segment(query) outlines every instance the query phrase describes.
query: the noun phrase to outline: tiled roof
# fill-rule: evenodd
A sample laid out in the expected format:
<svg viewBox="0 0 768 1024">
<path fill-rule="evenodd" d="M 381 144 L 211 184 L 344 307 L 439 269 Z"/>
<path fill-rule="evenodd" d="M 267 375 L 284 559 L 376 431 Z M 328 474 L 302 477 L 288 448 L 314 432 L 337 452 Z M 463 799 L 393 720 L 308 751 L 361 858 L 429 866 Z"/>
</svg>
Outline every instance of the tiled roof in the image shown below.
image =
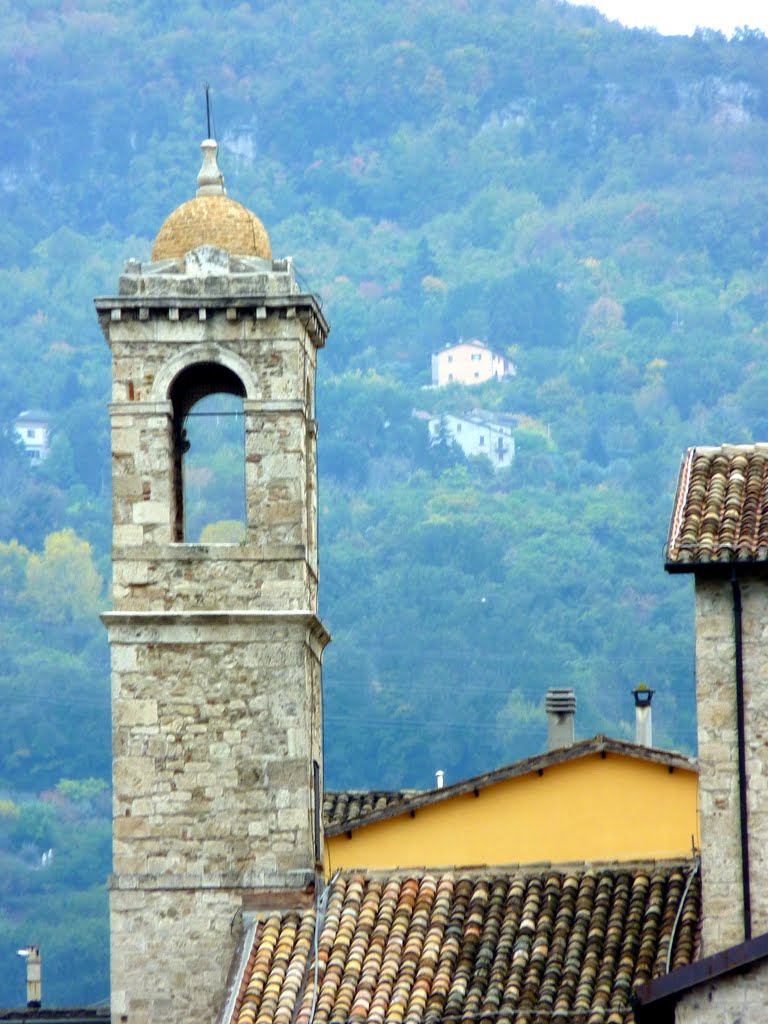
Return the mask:
<svg viewBox="0 0 768 1024">
<path fill-rule="evenodd" d="M 689 448 L 682 465 L 667 547 L 667 568 L 673 571 L 686 571 L 698 566 L 768 561 L 768 444 Z"/>
<path fill-rule="evenodd" d="M 659 763 L 674 769 L 697 770 L 697 761 L 682 754 L 643 746 L 631 742 L 598 735 L 589 739 L 577 741 L 568 746 L 514 762 L 491 771 L 438 789 L 364 792 L 325 793 L 323 811 L 326 836 L 331 836 L 365 825 L 411 811 L 466 793 L 479 791 L 487 786 L 593 754 L 613 754 Z"/>
<path fill-rule="evenodd" d="M 417 790 L 377 790 L 371 791 L 349 790 L 325 792 L 323 800 L 323 820 L 326 828 L 333 828 L 338 831 L 343 831 L 352 824 L 356 824 L 359 819 L 375 815 L 384 810 L 400 805 L 421 792 Z"/>
<path fill-rule="evenodd" d="M 331 883 L 326 910 L 315 938 L 316 910 L 272 914 L 259 920 L 231 1018 L 232 1024 L 433 1024 L 458 1021 L 515 1024 L 581 1021 L 585 1024 L 625 1024 L 633 1019 L 628 1001 L 636 985 L 694 960 L 698 947 L 700 903 L 698 876 L 692 876 L 690 864 L 642 868 L 556 869 L 514 873 L 374 879 L 357 876 L 338 877 Z"/>
</svg>

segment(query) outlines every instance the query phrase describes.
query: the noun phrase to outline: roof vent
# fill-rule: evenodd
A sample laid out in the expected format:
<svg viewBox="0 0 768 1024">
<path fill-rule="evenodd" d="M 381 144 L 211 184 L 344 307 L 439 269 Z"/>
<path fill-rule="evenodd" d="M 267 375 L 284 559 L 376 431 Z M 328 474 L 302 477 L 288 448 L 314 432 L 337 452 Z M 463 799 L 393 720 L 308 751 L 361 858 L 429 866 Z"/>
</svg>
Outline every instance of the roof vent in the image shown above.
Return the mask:
<svg viewBox="0 0 768 1024">
<path fill-rule="evenodd" d="M 548 750 L 554 750 L 572 745 L 574 741 L 574 723 L 576 707 L 576 698 L 574 690 L 570 688 L 550 688 L 547 692 L 545 701 L 548 723 Z"/>
<path fill-rule="evenodd" d="M 41 976 L 41 958 L 39 946 L 31 945 L 23 949 L 18 950 L 18 955 L 26 959 L 27 987 L 27 1008 L 39 1008 L 41 1004 L 42 993 Z"/>
<path fill-rule="evenodd" d="M 445 772 L 442 770 L 436 770 L 435 774 L 436 776 L 436 789 L 442 789 L 444 785 L 444 778 Z"/>
<path fill-rule="evenodd" d="M 638 746 L 653 747 L 652 726 L 652 718 L 651 703 L 655 691 L 642 682 L 636 689 L 632 690 L 635 702 L 636 732 L 635 742 Z"/>
</svg>

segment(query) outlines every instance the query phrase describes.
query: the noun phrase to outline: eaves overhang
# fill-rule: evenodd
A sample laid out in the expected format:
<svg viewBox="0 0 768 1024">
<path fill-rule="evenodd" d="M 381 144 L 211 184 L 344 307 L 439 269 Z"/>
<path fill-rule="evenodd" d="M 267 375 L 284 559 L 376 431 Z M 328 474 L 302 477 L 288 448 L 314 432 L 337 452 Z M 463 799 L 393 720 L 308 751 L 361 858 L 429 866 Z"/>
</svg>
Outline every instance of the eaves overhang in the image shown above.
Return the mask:
<svg viewBox="0 0 768 1024">
<path fill-rule="evenodd" d="M 674 1008 L 683 996 L 700 985 L 714 982 L 732 973 L 743 972 L 768 959 L 768 932 L 755 938 L 731 947 L 640 985 L 632 996 L 636 1024 L 664 1024 L 675 1021 Z"/>
</svg>

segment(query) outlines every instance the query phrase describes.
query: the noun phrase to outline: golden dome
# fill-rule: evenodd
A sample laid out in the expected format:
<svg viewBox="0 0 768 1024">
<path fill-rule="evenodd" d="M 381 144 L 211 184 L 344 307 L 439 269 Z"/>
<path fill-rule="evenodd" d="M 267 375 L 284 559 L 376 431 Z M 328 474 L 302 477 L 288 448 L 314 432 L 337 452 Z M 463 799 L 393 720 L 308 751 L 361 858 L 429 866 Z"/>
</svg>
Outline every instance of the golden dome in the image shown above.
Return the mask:
<svg viewBox="0 0 768 1024">
<path fill-rule="evenodd" d="M 241 204 L 227 197 L 223 185 L 223 178 L 216 162 L 217 145 L 212 139 L 202 143 L 204 158 L 198 181 L 199 187 L 195 198 L 182 204 L 166 219 L 157 235 L 152 252 L 152 261 L 177 258 L 200 246 L 209 245 L 225 250 L 235 255 L 252 256 L 271 259 L 271 248 L 268 234 L 258 217 Z"/>
<path fill-rule="evenodd" d="M 271 246 L 266 230 L 257 216 L 235 201 L 224 195 L 209 195 L 197 197 L 182 204 L 166 219 L 157 235 L 152 252 L 152 260 L 156 261 L 184 256 L 189 251 L 203 245 L 211 245 L 236 255 L 261 257 L 271 260 Z"/>
</svg>

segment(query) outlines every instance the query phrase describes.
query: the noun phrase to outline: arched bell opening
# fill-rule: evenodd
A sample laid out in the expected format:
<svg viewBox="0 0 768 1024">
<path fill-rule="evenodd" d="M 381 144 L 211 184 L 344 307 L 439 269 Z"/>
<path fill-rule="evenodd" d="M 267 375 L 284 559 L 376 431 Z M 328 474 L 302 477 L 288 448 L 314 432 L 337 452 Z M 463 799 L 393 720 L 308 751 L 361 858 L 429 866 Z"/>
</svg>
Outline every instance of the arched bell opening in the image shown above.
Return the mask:
<svg viewBox="0 0 768 1024">
<path fill-rule="evenodd" d="M 245 436 L 243 403 L 246 393 L 243 383 L 232 370 L 212 361 L 192 364 L 180 372 L 173 382 L 169 394 L 173 409 L 173 471 L 175 512 L 173 525 L 174 541 L 190 543 L 236 542 L 244 540 L 246 517 L 245 481 Z"/>
</svg>

